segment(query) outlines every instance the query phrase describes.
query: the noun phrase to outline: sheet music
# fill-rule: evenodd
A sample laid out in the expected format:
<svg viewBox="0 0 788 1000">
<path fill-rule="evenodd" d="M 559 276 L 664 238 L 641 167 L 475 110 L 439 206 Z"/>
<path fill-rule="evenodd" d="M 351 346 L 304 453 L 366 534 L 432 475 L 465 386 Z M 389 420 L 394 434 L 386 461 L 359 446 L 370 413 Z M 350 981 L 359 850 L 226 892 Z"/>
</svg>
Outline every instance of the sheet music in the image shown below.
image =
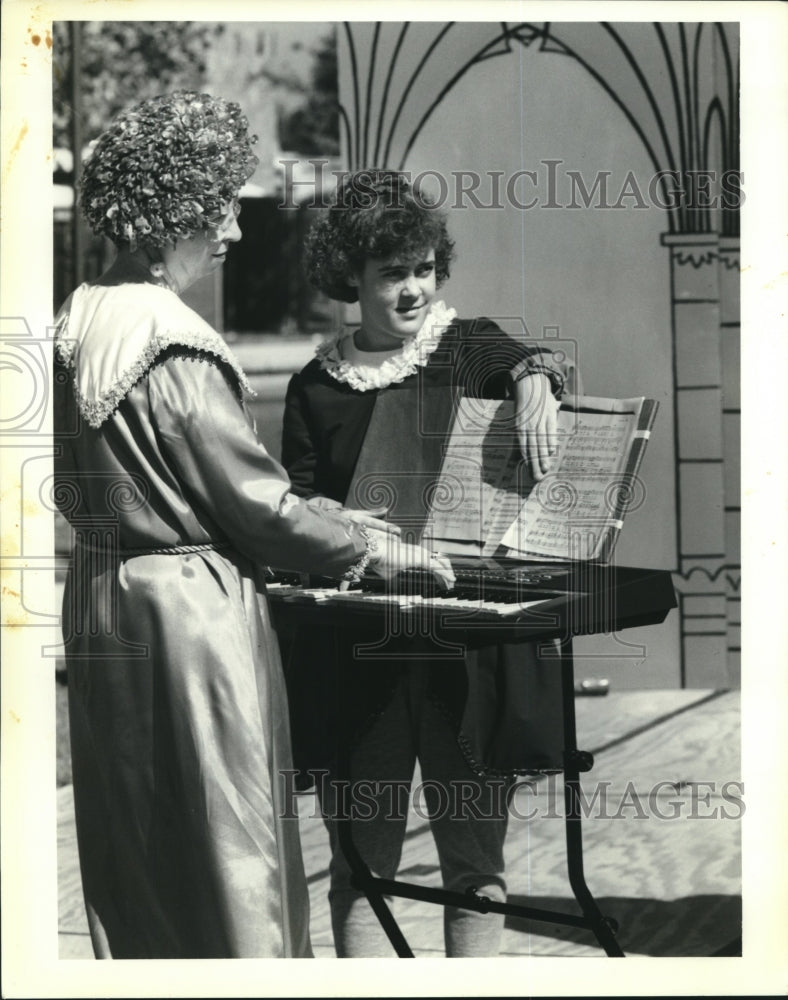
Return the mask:
<svg viewBox="0 0 788 1000">
<path fill-rule="evenodd" d="M 615 523 L 617 492 L 623 487 L 622 474 L 637 421 L 636 413 L 587 413 L 562 410 L 559 414 L 560 443 L 556 469 L 535 486 L 501 540 L 513 556 L 535 556 L 547 558 L 594 559 L 606 531 Z"/>
<path fill-rule="evenodd" d="M 459 402 L 453 427 L 446 450 L 439 480 L 433 496 L 430 516 L 424 536 L 450 552 L 454 543 L 465 552 L 469 547 L 480 554 L 495 524 L 499 540 L 517 514 L 527 493 L 516 492 L 518 457 L 516 448 L 513 419 L 513 405 L 508 401 L 466 398 Z"/>
<path fill-rule="evenodd" d="M 502 537 L 518 514 L 533 485 L 522 461 L 515 432 L 514 405 L 511 401 L 465 398 L 459 403 L 433 502 L 425 536 L 449 553 L 492 554 L 498 547 Z"/>
<path fill-rule="evenodd" d="M 472 551 L 488 556 L 505 546 L 510 556 L 558 559 L 592 559 L 615 518 L 615 497 L 637 422 L 637 412 L 579 412 L 563 408 L 558 414 L 559 446 L 555 470 L 537 484 L 531 477 L 521 456 L 514 421 L 514 403 L 507 401 L 465 398 L 460 401 L 433 501 L 425 539 L 451 554 Z"/>
</svg>

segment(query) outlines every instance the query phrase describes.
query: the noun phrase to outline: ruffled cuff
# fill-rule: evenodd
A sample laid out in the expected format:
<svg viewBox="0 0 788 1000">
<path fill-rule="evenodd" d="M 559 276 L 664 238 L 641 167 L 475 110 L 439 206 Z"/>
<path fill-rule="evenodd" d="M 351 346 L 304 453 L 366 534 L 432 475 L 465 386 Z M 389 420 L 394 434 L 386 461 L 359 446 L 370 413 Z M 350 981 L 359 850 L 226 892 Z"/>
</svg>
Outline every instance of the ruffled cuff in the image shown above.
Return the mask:
<svg viewBox="0 0 788 1000">
<path fill-rule="evenodd" d="M 378 551 L 378 546 L 376 541 L 369 530 L 364 525 L 358 525 L 359 529 L 365 541 L 366 545 L 365 551 L 358 561 L 351 566 L 342 576 L 343 580 L 355 583 L 360 581 L 368 568 L 371 561 Z"/>
<path fill-rule="evenodd" d="M 565 393 L 567 385 L 575 366 L 570 362 L 557 363 L 551 352 L 533 354 L 525 358 L 513 368 L 510 374 L 513 384 L 525 377 L 537 374 L 545 374 L 550 380 L 554 397 L 559 398 Z"/>
</svg>

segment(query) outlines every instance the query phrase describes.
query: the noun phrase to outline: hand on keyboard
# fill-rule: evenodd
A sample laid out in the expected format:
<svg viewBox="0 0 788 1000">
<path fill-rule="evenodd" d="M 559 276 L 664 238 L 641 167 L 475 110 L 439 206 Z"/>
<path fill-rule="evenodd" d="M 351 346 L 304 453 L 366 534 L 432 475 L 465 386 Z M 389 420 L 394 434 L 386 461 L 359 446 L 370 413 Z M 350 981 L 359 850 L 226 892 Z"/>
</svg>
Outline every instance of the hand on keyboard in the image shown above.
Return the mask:
<svg viewBox="0 0 788 1000">
<path fill-rule="evenodd" d="M 373 532 L 377 546 L 377 550 L 370 563 L 370 569 L 385 580 L 391 580 L 400 573 L 416 571 L 430 575 L 442 587 L 448 590 L 454 587 L 455 575 L 448 557 L 431 551 L 423 547 L 402 542 L 397 536 L 380 532 Z"/>
<path fill-rule="evenodd" d="M 388 508 L 384 507 L 379 507 L 366 510 L 364 509 L 343 509 L 341 512 L 351 520 L 368 528 L 382 532 L 397 535 L 401 534 L 401 528 L 397 525 L 382 519 L 387 512 Z"/>
</svg>

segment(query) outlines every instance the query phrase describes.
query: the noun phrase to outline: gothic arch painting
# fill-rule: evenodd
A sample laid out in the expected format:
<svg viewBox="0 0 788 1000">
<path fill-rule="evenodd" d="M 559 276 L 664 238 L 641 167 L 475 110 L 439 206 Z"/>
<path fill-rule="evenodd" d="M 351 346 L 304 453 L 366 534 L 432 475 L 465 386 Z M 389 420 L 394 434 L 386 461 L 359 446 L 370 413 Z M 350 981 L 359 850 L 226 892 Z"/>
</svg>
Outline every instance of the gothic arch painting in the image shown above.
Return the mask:
<svg viewBox="0 0 788 1000">
<path fill-rule="evenodd" d="M 636 137 L 652 169 L 663 217 L 662 259 L 669 274 L 670 404 L 672 411 L 673 551 L 665 554 L 679 593 L 678 684 L 689 686 L 723 687 L 739 683 L 740 564 L 739 429 L 739 209 L 740 205 L 738 23 L 417 22 L 352 22 L 339 25 L 340 129 L 346 165 L 352 169 L 372 166 L 408 169 L 425 130 L 440 131 L 445 105 L 461 81 L 489 87 L 490 67 L 529 51 L 568 58 L 581 68 L 588 88 L 595 88 Z M 451 135 L 455 149 L 462 148 L 463 136 Z M 512 142 L 519 141 L 518 126 L 512 126 Z M 695 184 L 692 197 L 687 197 L 687 184 Z M 513 121 L 519 120 L 520 109 L 514 106 Z"/>
</svg>

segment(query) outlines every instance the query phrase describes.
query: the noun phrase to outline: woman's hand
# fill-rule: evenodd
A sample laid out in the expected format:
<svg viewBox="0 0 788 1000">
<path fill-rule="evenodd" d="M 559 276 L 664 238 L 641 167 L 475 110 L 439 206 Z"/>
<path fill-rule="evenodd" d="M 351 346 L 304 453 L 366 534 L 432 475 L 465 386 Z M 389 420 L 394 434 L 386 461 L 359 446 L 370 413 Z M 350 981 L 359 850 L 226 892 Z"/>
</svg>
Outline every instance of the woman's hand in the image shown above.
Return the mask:
<svg viewBox="0 0 788 1000">
<path fill-rule="evenodd" d="M 376 531 L 392 534 L 397 536 L 401 534 L 401 530 L 399 526 L 386 521 L 382 519 L 387 512 L 388 508 L 384 506 L 380 507 L 368 509 L 342 509 L 341 513 L 355 523 L 359 524 Z"/>
<path fill-rule="evenodd" d="M 370 569 L 384 579 L 389 580 L 401 572 L 413 569 L 431 573 L 443 588 L 450 589 L 454 586 L 455 578 L 449 558 L 420 546 L 402 542 L 397 536 L 373 531 L 372 534 L 377 550 L 370 561 Z"/>
<path fill-rule="evenodd" d="M 552 468 L 558 444 L 557 417 L 560 404 L 553 395 L 550 379 L 541 372 L 521 377 L 515 384 L 516 424 L 521 451 L 527 463 L 529 471 L 536 481 L 541 480 Z"/>
</svg>

